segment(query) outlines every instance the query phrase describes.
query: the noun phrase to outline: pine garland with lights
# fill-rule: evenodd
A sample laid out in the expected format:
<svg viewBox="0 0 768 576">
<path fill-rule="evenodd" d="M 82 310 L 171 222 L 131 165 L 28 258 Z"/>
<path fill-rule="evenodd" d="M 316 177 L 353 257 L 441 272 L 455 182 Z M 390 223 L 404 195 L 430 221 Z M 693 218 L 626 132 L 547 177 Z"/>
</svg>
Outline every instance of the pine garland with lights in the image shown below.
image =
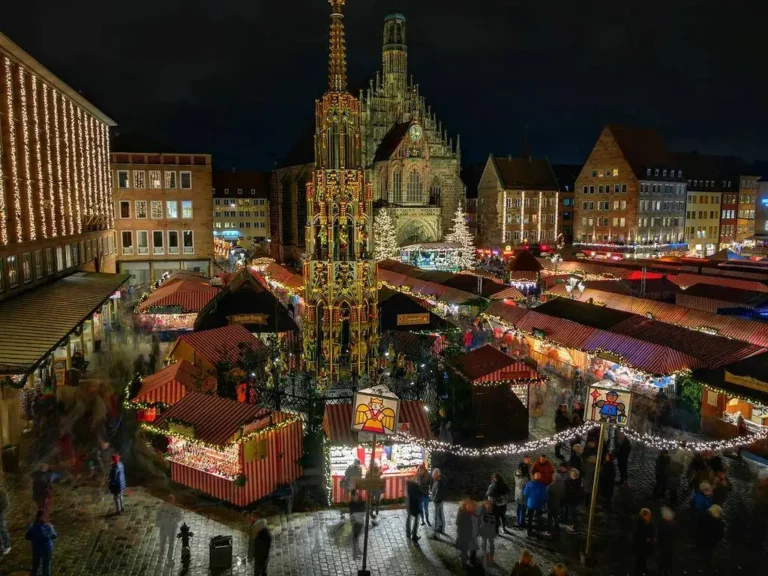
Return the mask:
<svg viewBox="0 0 768 576">
<path fill-rule="evenodd" d="M 376 215 L 374 219 L 373 229 L 374 239 L 374 260 L 378 262 L 384 260 L 397 258 L 398 254 L 398 246 L 396 238 L 396 230 L 393 222 L 387 210 L 382 207 Z"/>
<path fill-rule="evenodd" d="M 466 223 L 466 215 L 463 206 L 459 203 L 455 212 L 453 222 L 453 227 L 450 233 L 445 236 L 445 241 L 449 243 L 459 244 L 461 249 L 456 260 L 457 266 L 461 269 L 472 269 L 475 265 L 475 259 L 476 249 L 474 243 L 474 239 Z"/>
</svg>

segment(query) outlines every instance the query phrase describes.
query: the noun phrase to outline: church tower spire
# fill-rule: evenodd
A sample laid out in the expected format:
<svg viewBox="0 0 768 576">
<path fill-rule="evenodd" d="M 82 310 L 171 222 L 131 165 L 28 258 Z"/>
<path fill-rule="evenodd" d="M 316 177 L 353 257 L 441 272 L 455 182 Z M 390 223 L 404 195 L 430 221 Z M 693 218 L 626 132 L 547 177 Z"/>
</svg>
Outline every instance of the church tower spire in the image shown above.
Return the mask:
<svg viewBox="0 0 768 576">
<path fill-rule="evenodd" d="M 383 63 L 384 86 L 388 94 L 404 90 L 407 82 L 407 54 L 406 31 L 406 17 L 399 13 L 386 15 L 384 25 L 382 58 Z"/>
<path fill-rule="evenodd" d="M 331 7 L 330 44 L 329 67 L 329 90 L 336 92 L 345 92 L 347 88 L 346 63 L 346 50 L 345 35 L 342 8 L 347 0 L 329 0 Z"/>
</svg>

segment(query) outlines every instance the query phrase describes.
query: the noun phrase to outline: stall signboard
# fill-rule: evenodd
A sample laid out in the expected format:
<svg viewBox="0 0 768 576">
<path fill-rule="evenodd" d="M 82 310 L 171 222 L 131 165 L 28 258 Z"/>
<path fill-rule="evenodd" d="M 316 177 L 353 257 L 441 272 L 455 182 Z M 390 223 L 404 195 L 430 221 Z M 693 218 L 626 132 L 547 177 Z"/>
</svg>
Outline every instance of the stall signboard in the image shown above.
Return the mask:
<svg viewBox="0 0 768 576">
<path fill-rule="evenodd" d="M 724 379 L 727 382 L 755 390 L 764 392 L 768 392 L 768 382 L 762 381 L 750 376 L 743 376 L 734 374 L 726 370 L 725 372 Z"/>
<path fill-rule="evenodd" d="M 355 393 L 353 405 L 353 416 L 352 429 L 359 433 L 366 433 L 378 435 L 393 435 L 397 433 L 397 428 L 399 405 L 399 399 L 384 386 L 378 386 L 359 391 Z"/>
<path fill-rule="evenodd" d="M 584 421 L 602 421 L 624 427 L 629 425 L 632 396 L 631 392 L 620 388 L 614 387 L 612 381 L 600 381 L 590 386 Z"/>
<path fill-rule="evenodd" d="M 595 354 L 598 358 L 617 364 L 622 364 L 622 359 L 620 355 L 607 351 L 600 351 Z"/>
<path fill-rule="evenodd" d="M 409 326 L 429 324 L 430 322 L 430 314 L 428 313 L 400 314 L 397 315 L 397 326 Z"/>
<path fill-rule="evenodd" d="M 239 314 L 227 316 L 230 324 L 250 324 L 267 325 L 268 323 L 267 319 L 269 315 L 262 313 L 254 313 L 250 314 Z"/>
</svg>

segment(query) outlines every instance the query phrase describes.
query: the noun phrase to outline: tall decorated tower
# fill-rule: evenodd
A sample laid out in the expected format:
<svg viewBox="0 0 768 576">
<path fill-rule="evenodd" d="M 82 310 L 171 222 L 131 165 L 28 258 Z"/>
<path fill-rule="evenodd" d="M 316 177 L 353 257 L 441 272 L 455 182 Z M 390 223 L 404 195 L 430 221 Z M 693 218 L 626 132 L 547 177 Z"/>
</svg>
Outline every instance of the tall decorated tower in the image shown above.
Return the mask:
<svg viewBox="0 0 768 576">
<path fill-rule="evenodd" d="M 382 58 L 383 62 L 383 82 L 385 92 L 390 95 L 402 93 L 407 87 L 407 54 L 406 31 L 406 19 L 402 14 L 396 13 L 386 16 L 384 25 Z"/>
<path fill-rule="evenodd" d="M 305 291 L 305 311 L 303 328 L 304 364 L 306 369 L 315 375 L 320 385 L 329 385 L 348 374 L 364 375 L 373 368 L 377 348 L 378 326 L 376 265 L 373 259 L 369 232 L 372 228 L 372 197 L 370 188 L 366 183 L 361 151 L 360 102 L 347 91 L 345 38 L 342 9 L 347 0 L 329 0 L 331 9 L 329 75 L 329 88 L 320 101 L 316 101 L 315 158 L 312 179 L 307 186 L 306 258 L 303 264 Z"/>
</svg>

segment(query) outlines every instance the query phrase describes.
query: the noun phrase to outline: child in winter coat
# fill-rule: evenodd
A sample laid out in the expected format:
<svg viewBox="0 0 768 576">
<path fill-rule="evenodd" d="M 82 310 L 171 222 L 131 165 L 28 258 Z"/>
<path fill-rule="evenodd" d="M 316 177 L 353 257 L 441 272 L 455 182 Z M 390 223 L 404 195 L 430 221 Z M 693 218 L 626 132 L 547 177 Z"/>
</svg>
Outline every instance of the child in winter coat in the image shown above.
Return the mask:
<svg viewBox="0 0 768 576">
<path fill-rule="evenodd" d="M 490 566 L 494 563 L 495 549 L 495 541 L 497 534 L 497 519 L 493 505 L 490 501 L 485 500 L 479 510 L 479 533 L 482 543 L 482 549 L 486 566 Z"/>
<path fill-rule="evenodd" d="M 472 500 L 466 500 L 460 504 L 456 520 L 456 545 L 463 567 L 472 566 L 476 557 L 478 529 L 478 518 L 476 512 L 476 503 Z"/>
</svg>

